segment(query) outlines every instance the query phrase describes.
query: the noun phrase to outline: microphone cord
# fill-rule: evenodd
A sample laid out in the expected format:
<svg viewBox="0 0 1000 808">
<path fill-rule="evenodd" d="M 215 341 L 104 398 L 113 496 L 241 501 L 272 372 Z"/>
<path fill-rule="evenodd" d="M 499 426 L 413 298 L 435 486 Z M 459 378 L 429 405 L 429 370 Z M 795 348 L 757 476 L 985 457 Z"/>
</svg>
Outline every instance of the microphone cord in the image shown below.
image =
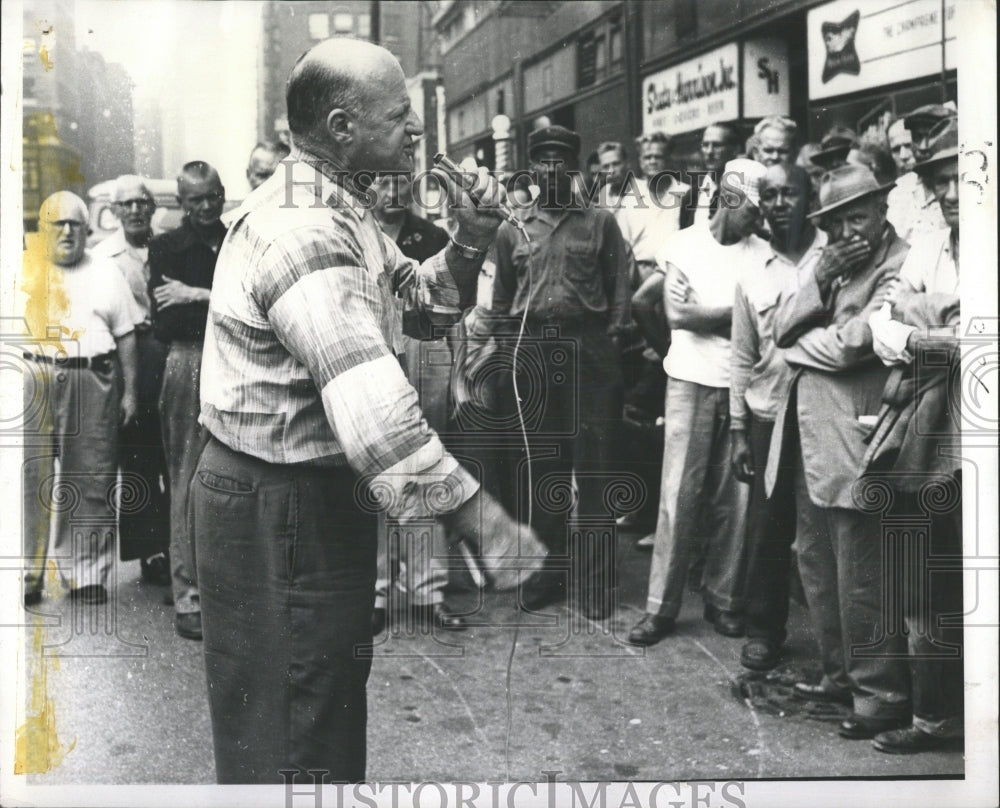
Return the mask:
<svg viewBox="0 0 1000 808">
<path fill-rule="evenodd" d="M 533 514 L 533 485 L 530 448 L 528 440 L 517 376 L 518 372 L 518 355 L 525 330 L 530 301 L 530 292 L 532 284 L 532 268 L 531 241 L 523 221 L 516 224 L 527 246 L 527 271 L 528 293 L 525 303 L 514 348 L 512 366 L 512 382 L 522 441 L 526 457 L 527 489 L 527 526 L 531 529 Z M 510 783 L 510 742 L 512 726 L 512 703 L 511 682 L 513 661 L 518 643 L 522 611 L 520 601 L 520 594 L 517 594 L 515 603 L 516 613 L 514 632 L 507 662 L 505 684 L 507 719 L 505 738 L 505 780 Z"/>
</svg>

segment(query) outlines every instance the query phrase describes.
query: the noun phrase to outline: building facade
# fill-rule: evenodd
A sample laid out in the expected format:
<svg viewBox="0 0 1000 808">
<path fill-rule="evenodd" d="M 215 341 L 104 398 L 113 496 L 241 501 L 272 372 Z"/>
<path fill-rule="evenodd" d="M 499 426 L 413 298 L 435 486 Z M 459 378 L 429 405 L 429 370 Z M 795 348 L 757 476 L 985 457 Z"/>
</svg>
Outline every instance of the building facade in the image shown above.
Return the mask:
<svg viewBox="0 0 1000 808">
<path fill-rule="evenodd" d="M 790 114 L 804 129 L 803 139 L 818 141 L 833 123 L 843 123 L 858 131 L 883 126 L 887 118 L 926 103 L 956 100 L 954 37 L 949 30 L 958 0 L 622 0 L 453 0 L 441 3 L 433 21 L 441 39 L 442 77 L 446 94 L 449 149 L 455 160 L 470 156 L 487 165 L 494 166 L 493 117 L 501 113 L 512 119 L 511 166 L 524 167 L 526 135 L 543 118 L 579 131 L 584 155 L 605 140 L 631 141 L 644 131 L 662 130 L 673 137 L 675 161 L 680 168 L 697 166 L 700 131 L 712 121 L 742 121 L 747 136 L 758 119 L 768 114 Z"/>
<path fill-rule="evenodd" d="M 285 94 L 285 82 L 299 56 L 319 41 L 338 36 L 352 37 L 377 42 L 391 51 L 399 59 L 407 78 L 434 76 L 438 63 L 436 40 L 431 22 L 435 5 L 417 0 L 397 0 L 393 3 L 369 0 L 271 0 L 263 5 L 261 47 L 259 56 L 258 117 L 258 135 L 261 140 L 288 140 Z"/>
<path fill-rule="evenodd" d="M 75 3 L 71 0 L 37 0 L 23 13 L 22 78 L 23 117 L 23 198 L 25 227 L 30 231 L 36 229 L 38 208 L 45 197 L 58 190 L 71 190 L 81 195 L 92 185 L 134 170 L 133 83 L 122 65 L 107 62 L 100 54 L 77 47 L 74 34 Z"/>
</svg>

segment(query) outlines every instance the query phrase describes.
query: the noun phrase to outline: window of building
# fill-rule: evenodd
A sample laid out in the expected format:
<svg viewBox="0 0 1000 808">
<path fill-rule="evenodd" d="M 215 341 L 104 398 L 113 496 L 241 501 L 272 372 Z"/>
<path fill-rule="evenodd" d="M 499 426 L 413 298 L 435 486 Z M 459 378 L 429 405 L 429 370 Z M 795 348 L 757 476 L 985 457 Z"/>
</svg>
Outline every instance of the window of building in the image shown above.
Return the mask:
<svg viewBox="0 0 1000 808">
<path fill-rule="evenodd" d="M 544 65 L 542 72 L 542 93 L 543 99 L 547 101 L 551 99 L 553 95 L 553 68 L 551 63 Z"/>
<path fill-rule="evenodd" d="M 330 37 L 329 18 L 328 14 L 314 14 L 309 14 L 308 23 L 309 35 L 312 40 L 323 40 Z"/>
<path fill-rule="evenodd" d="M 588 87 L 595 83 L 597 70 L 596 39 L 592 31 L 582 35 L 578 42 L 578 56 L 577 63 L 578 69 L 577 84 L 579 88 Z"/>
<path fill-rule="evenodd" d="M 608 64 L 608 54 L 605 35 L 602 33 L 594 38 L 594 54 L 595 80 L 600 80 L 606 77 Z"/>
<path fill-rule="evenodd" d="M 337 34 L 343 34 L 352 33 L 354 29 L 354 19 L 352 15 L 348 13 L 336 13 L 333 15 L 334 19 L 334 29 Z"/>
<path fill-rule="evenodd" d="M 622 30 L 621 23 L 617 20 L 612 22 L 609 31 L 609 58 L 612 69 L 620 65 L 623 57 L 622 40 Z"/>
<path fill-rule="evenodd" d="M 358 15 L 357 20 L 357 32 L 359 37 L 367 39 L 371 38 L 371 24 L 370 15 L 366 13 Z"/>
</svg>

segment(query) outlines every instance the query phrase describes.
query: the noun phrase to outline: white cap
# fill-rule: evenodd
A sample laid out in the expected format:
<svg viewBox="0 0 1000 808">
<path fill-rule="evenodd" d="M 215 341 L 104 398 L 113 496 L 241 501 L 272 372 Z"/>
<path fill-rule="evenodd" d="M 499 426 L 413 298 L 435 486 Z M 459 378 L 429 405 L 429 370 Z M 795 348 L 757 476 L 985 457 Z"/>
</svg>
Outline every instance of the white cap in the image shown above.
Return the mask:
<svg viewBox="0 0 1000 808">
<path fill-rule="evenodd" d="M 746 158 L 736 158 L 726 163 L 724 170 L 724 176 L 728 185 L 733 188 L 740 190 L 755 206 L 759 206 L 760 198 L 760 181 L 766 173 L 767 169 L 762 163 Z"/>
</svg>

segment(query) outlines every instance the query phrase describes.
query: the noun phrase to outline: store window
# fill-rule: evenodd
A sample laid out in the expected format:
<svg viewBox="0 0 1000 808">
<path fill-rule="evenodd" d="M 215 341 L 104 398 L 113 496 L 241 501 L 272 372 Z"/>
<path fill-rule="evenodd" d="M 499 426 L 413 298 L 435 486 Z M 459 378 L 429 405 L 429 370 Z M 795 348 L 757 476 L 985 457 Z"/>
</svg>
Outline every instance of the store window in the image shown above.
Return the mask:
<svg viewBox="0 0 1000 808">
<path fill-rule="evenodd" d="M 333 15 L 334 19 L 334 29 L 337 34 L 345 34 L 352 33 L 354 29 L 354 20 L 352 15 L 348 13 L 336 13 Z"/>
<path fill-rule="evenodd" d="M 308 28 L 310 38 L 314 40 L 324 40 L 330 37 L 329 15 L 325 14 L 310 14 L 308 18 Z"/>
</svg>

